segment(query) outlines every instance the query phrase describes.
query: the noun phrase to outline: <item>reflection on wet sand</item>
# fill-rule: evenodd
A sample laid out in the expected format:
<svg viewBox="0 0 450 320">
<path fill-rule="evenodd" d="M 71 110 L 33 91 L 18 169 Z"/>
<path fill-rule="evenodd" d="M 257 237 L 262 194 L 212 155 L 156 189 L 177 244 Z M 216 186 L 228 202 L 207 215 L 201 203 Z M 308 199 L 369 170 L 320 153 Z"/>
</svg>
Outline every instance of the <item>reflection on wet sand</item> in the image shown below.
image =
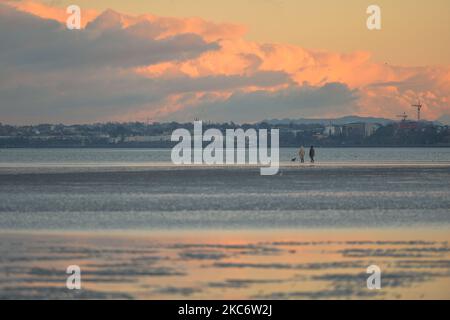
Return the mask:
<svg viewBox="0 0 450 320">
<path fill-rule="evenodd" d="M 450 235 L 446 228 L 438 229 L 368 229 L 363 231 L 354 229 L 339 230 L 219 231 L 77 232 L 9 232 L 1 234 L 0 257 L 0 299 L 16 298 L 97 299 L 240 299 L 248 298 L 269 299 L 378 299 L 407 298 L 428 299 L 433 298 L 450 299 Z M 66 290 L 66 267 L 74 264 L 80 266 L 82 271 L 82 290 Z M 382 269 L 382 290 L 369 290 L 366 286 L 366 268 L 374 263 Z"/>
</svg>

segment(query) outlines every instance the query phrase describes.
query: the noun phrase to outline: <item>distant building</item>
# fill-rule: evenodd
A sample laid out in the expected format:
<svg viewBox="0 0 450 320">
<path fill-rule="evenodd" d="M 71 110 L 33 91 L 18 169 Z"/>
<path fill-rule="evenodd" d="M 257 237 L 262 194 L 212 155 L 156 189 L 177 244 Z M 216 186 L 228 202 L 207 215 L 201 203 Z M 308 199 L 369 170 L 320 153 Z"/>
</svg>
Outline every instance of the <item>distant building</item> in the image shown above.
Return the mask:
<svg viewBox="0 0 450 320">
<path fill-rule="evenodd" d="M 153 136 L 133 136 L 125 137 L 124 142 L 136 142 L 140 143 L 151 142 L 156 142 L 171 141 L 171 135 L 157 135 Z"/>
<path fill-rule="evenodd" d="M 380 124 L 370 123 L 365 123 L 365 137 L 369 137 L 373 135 L 381 126 Z"/>
<path fill-rule="evenodd" d="M 342 131 L 342 129 L 340 126 L 330 125 L 332 124 L 325 126 L 324 130 L 323 131 L 323 135 L 326 136 L 336 136 L 341 135 Z"/>
<path fill-rule="evenodd" d="M 380 126 L 379 124 L 369 123 L 349 123 L 351 124 L 346 124 L 342 126 L 342 135 L 345 137 L 356 138 L 367 137 L 371 136 L 378 130 Z"/>
<path fill-rule="evenodd" d="M 398 127 L 401 129 L 417 129 L 418 127 L 418 122 L 414 121 L 407 120 L 403 120 L 403 121 L 398 122 Z"/>
<path fill-rule="evenodd" d="M 363 123 L 349 123 L 351 124 L 346 124 L 342 126 L 342 134 L 344 137 L 355 138 L 365 137 L 365 124 Z"/>
</svg>

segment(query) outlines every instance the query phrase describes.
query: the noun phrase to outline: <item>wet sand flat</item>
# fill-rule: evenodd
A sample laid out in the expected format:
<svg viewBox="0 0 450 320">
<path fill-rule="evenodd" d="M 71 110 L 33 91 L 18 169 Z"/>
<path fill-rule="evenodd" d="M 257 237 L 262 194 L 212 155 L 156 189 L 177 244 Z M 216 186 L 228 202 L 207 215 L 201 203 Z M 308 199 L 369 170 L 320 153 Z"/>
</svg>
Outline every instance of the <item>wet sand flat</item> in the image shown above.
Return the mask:
<svg viewBox="0 0 450 320">
<path fill-rule="evenodd" d="M 276 176 L 260 176 L 258 168 L 237 167 L 225 168 L 175 168 L 171 167 L 87 169 L 59 168 L 0 169 L 0 298 L 5 299 L 342 299 L 450 299 L 450 166 L 441 165 L 367 166 L 354 167 L 340 166 L 284 166 Z M 65 285 L 67 277 L 66 268 L 70 265 L 79 265 L 82 272 L 82 290 L 68 290 Z M 366 268 L 374 264 L 382 269 L 382 290 L 368 290 Z"/>
<path fill-rule="evenodd" d="M 300 228 L 388 227 L 450 225 L 450 166 L 392 167 L 378 168 L 370 166 L 357 168 L 299 167 L 282 167 L 279 176 L 260 176 L 258 168 L 169 168 L 162 170 L 155 168 L 136 171 L 81 172 L 68 169 L 62 172 L 0 172 L 0 229 L 12 230 L 23 229 L 64 230 L 121 229 L 180 229 L 187 228 L 214 229 Z"/>
<path fill-rule="evenodd" d="M 230 231 L 213 231 L 69 232 L 4 232 L 1 237 L 0 284 L 0 298 L 5 299 L 105 299 L 339 299 L 450 299 L 450 259 L 449 234 L 447 229 L 429 229 L 365 230 L 343 229 L 336 230 Z M 65 286 L 67 265 L 80 265 L 82 277 L 82 290 L 68 290 Z M 368 290 L 366 284 L 366 267 L 375 264 L 382 269 L 382 288 L 378 290 Z"/>
</svg>

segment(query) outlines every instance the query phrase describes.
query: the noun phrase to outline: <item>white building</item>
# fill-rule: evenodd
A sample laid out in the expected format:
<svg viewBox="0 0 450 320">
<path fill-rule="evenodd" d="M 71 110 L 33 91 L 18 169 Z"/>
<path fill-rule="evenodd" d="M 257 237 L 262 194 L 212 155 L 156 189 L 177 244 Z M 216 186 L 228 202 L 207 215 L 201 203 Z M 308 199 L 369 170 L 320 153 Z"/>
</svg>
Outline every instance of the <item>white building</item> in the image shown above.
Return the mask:
<svg viewBox="0 0 450 320">
<path fill-rule="evenodd" d="M 341 133 L 341 127 L 333 125 L 328 125 L 324 127 L 323 135 L 328 136 L 333 136 L 340 135 Z"/>
</svg>

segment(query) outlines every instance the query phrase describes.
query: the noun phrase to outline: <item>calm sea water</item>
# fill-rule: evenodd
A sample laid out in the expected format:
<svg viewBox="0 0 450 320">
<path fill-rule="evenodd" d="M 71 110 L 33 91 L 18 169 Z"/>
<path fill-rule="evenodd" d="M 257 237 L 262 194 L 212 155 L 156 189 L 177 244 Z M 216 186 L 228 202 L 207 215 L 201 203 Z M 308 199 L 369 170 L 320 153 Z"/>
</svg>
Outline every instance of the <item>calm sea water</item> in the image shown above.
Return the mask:
<svg viewBox="0 0 450 320">
<path fill-rule="evenodd" d="M 66 165 L 86 165 L 99 166 L 112 164 L 125 166 L 134 164 L 138 165 L 156 163 L 171 163 L 171 149 L 0 149 L 0 167 L 11 166 Z M 341 163 L 445 163 L 450 162 L 450 148 L 316 148 L 316 160 L 321 163 L 330 163 L 334 162 Z M 297 156 L 297 149 L 293 148 L 281 148 L 280 153 L 280 162 L 290 162 L 292 158 Z"/>
</svg>

